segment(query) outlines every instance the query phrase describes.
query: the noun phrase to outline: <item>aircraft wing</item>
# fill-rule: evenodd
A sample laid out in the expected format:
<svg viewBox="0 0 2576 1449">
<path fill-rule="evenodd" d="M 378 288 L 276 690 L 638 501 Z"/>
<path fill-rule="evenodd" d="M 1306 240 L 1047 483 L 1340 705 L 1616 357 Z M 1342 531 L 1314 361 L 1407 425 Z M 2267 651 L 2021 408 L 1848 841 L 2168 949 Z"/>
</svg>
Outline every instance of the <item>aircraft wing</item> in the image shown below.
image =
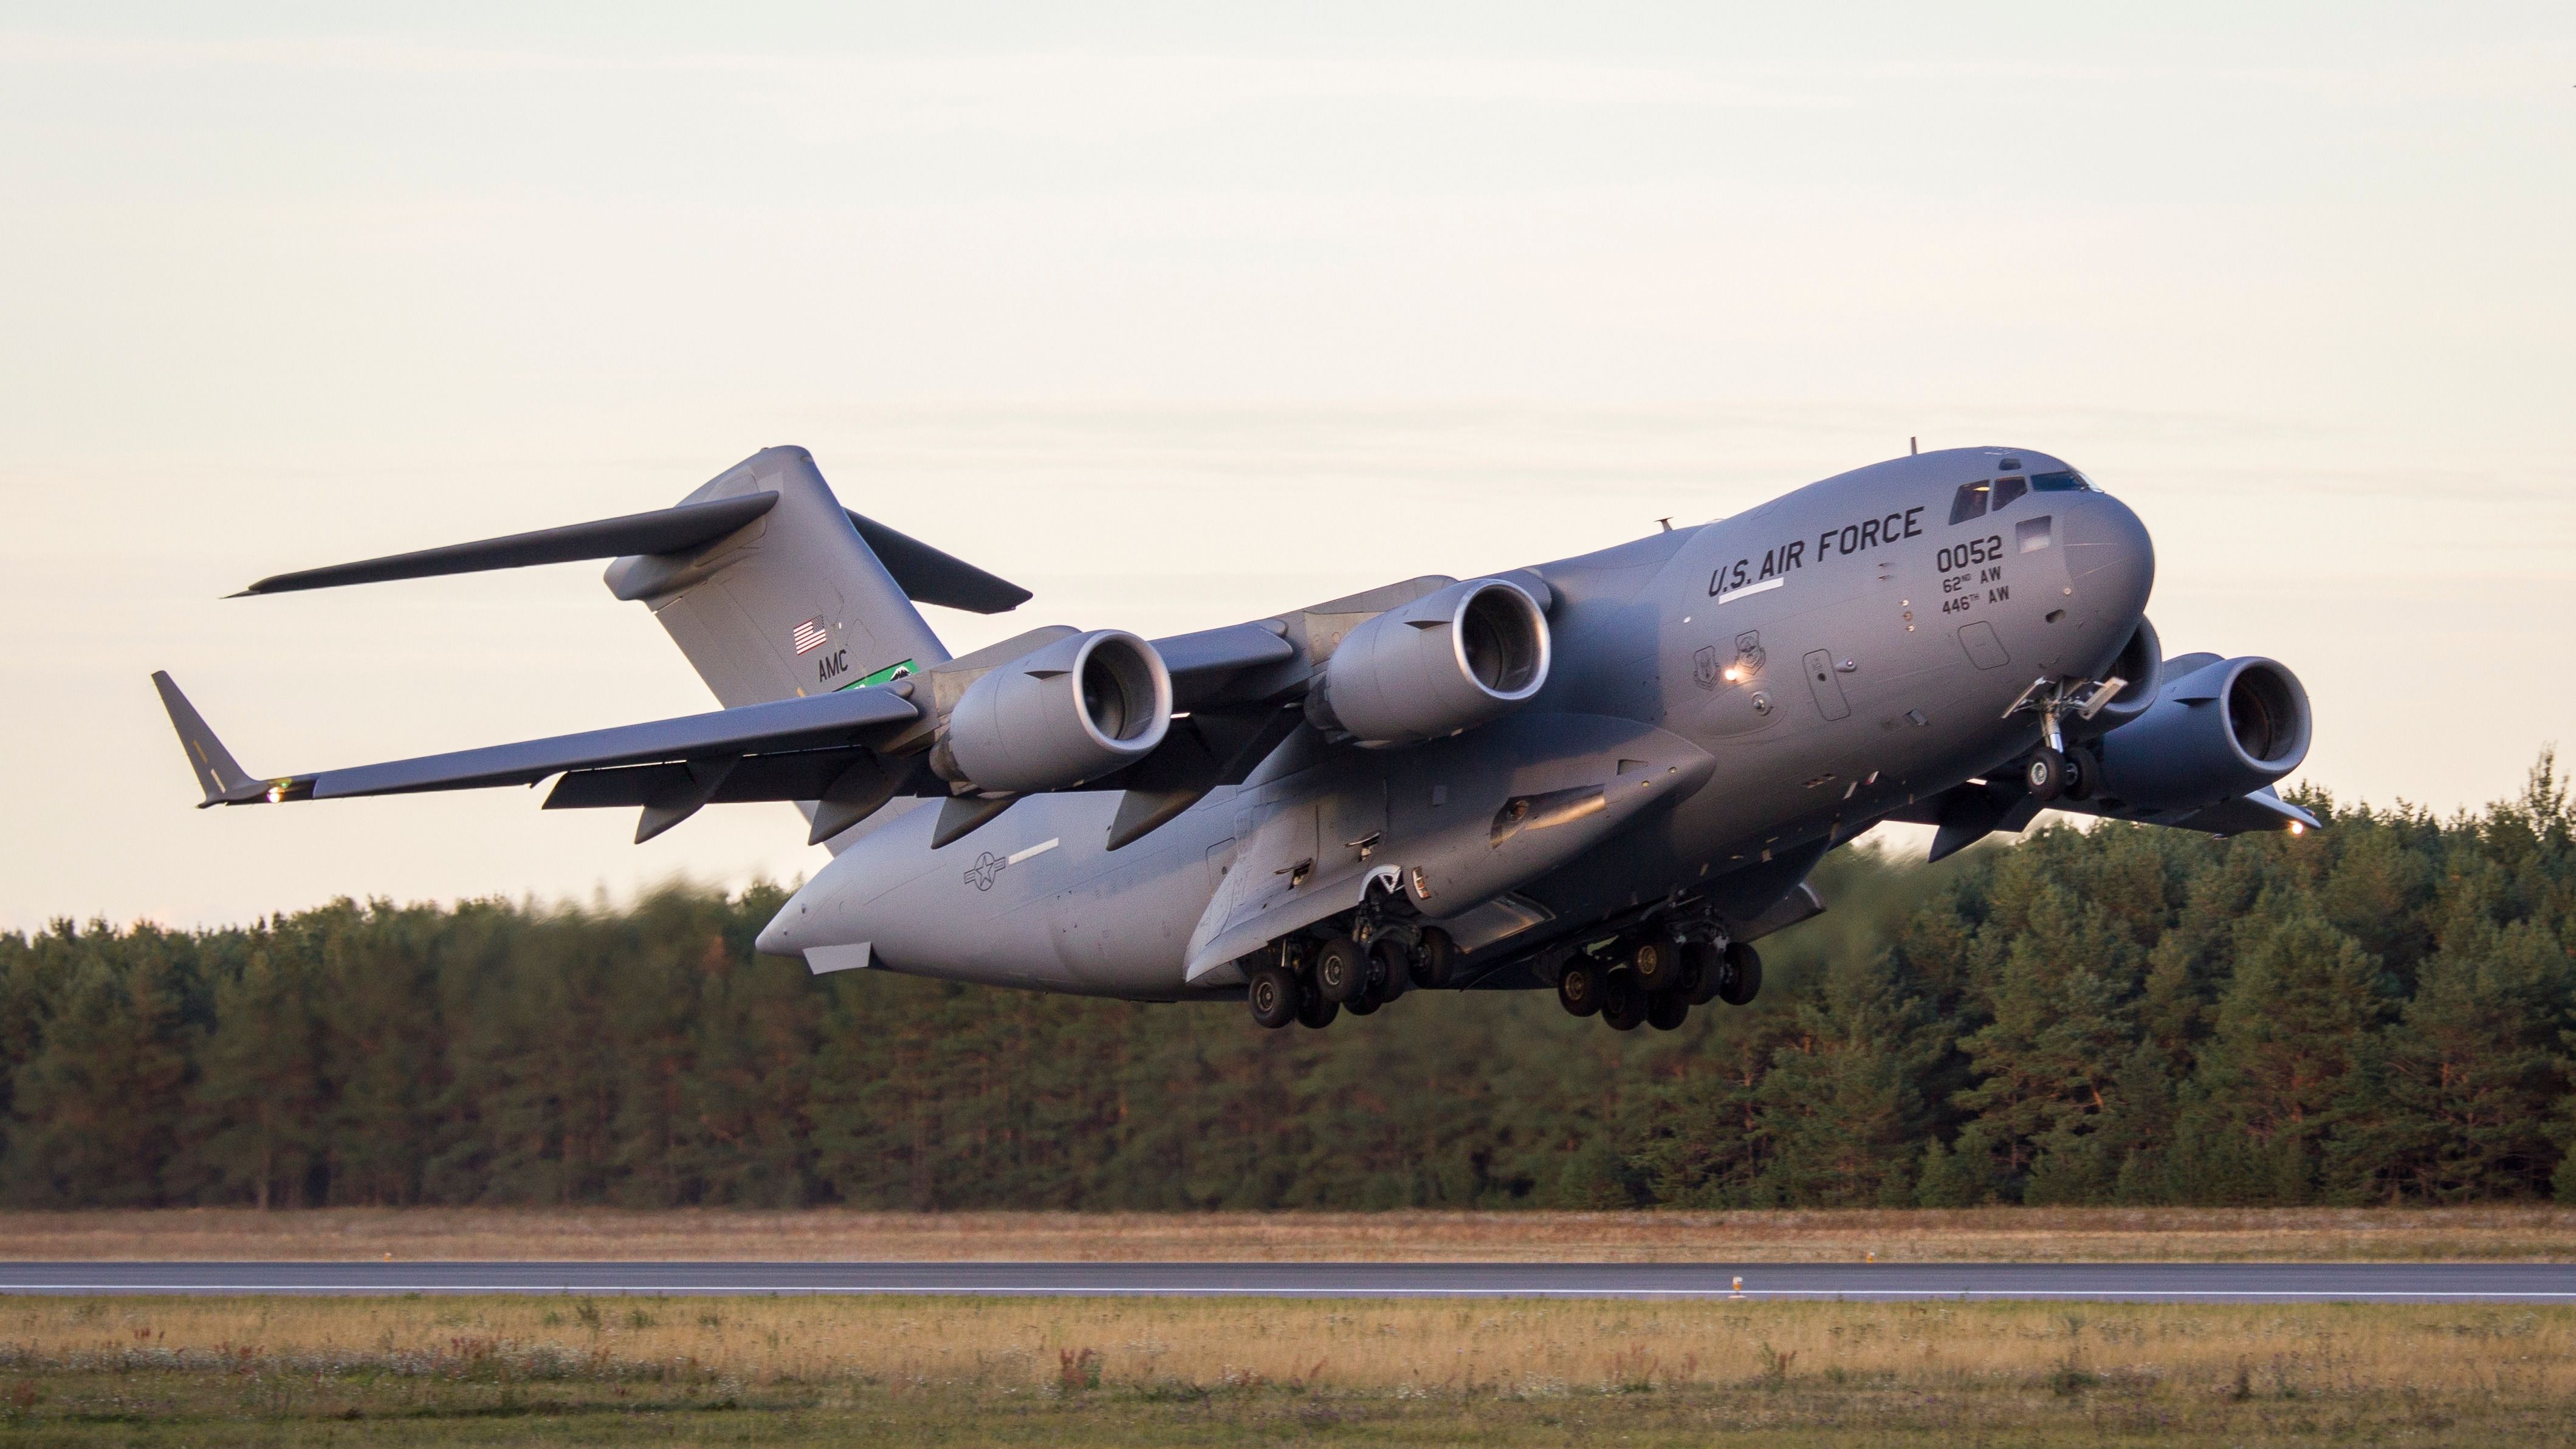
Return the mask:
<svg viewBox="0 0 2576 1449">
<path fill-rule="evenodd" d="M 2222 836 L 2259 831 L 2318 829 L 2322 824 L 2306 809 L 2280 799 L 2270 786 L 2193 811 L 2145 811 L 2062 797 L 2042 805 L 2016 780 L 2008 777 L 1985 781 L 1969 781 L 1909 805 L 1882 817 L 1939 827 L 1927 858 L 1935 862 L 1995 832 L 2025 829 L 2043 808 L 2205 832 Z"/>
<path fill-rule="evenodd" d="M 2307 809 L 2281 799 L 2273 787 L 2265 786 L 2250 793 L 2193 811 L 2139 811 L 2127 809 L 2106 809 L 2093 802 L 2060 799 L 2051 803 L 2051 808 L 2198 831 L 2224 836 L 2262 831 L 2321 829 L 2321 822 Z"/>
<path fill-rule="evenodd" d="M 549 805 L 643 804 L 647 839 L 712 800 L 822 798 L 835 780 L 860 765 L 873 766 L 867 747 L 919 718 L 905 682 L 351 768 L 259 778 L 244 772 L 166 673 L 152 675 L 204 792 L 203 807 L 534 784 L 550 776 L 564 775 Z"/>
</svg>

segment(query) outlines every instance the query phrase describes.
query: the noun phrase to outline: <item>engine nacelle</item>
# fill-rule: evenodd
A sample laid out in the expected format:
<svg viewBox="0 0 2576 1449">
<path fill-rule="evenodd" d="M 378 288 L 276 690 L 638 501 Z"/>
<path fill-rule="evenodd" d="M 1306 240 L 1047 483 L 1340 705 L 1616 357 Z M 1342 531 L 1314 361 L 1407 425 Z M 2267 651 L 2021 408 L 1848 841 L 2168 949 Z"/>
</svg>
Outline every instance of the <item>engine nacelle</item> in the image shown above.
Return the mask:
<svg viewBox="0 0 2576 1449">
<path fill-rule="evenodd" d="M 1169 673 L 1159 653 L 1146 641 L 1126 631 L 1107 630 L 1071 635 L 985 673 L 968 686 L 950 713 L 932 765 L 942 776 L 989 793 L 1019 793 L 1069 788 L 1135 762 L 1159 746 L 1168 731 L 1173 699 Z"/>
<path fill-rule="evenodd" d="M 2165 681 L 2154 704 L 2103 737 L 2097 746 L 2103 775 L 2096 794 L 2148 809 L 2197 808 L 2245 794 L 2285 776 L 2302 763 L 2311 739 L 2310 706 L 2302 685 L 2287 668 L 2267 658 L 2246 657 L 2209 663 Z"/>
<path fill-rule="evenodd" d="M 1307 695 L 1307 715 L 1321 729 L 1371 745 L 1409 744 L 1444 737 L 1501 716 L 1537 693 L 1547 680 L 1552 646 L 1545 615 L 1529 594 L 1513 582 L 1489 578 L 1459 582 L 1363 622 L 1341 640 Z"/>
<path fill-rule="evenodd" d="M 2117 728 L 2147 713 L 2159 698 L 2163 681 L 2163 666 L 2160 641 L 2152 623 L 2143 618 L 2112 662 L 2098 673 L 2103 679 L 2118 678 L 2128 682 L 2096 715 L 2092 727 L 2105 731 Z"/>
</svg>

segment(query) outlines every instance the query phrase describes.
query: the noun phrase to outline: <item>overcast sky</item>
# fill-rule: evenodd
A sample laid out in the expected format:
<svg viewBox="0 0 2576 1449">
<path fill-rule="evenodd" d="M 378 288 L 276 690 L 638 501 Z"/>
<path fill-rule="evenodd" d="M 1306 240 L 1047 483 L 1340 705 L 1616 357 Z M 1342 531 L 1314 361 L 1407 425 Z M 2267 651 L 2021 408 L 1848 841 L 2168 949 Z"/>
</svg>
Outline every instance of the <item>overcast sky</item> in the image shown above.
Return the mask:
<svg viewBox="0 0 2576 1449">
<path fill-rule="evenodd" d="M 767 10 L 450 6 L 367 25 L 337 6 L 0 6 L 0 743 L 16 775 L 0 812 L 0 929 L 94 915 L 195 925 L 355 897 L 620 897 L 661 878 L 790 880 L 821 862 L 787 805 L 717 807 L 641 848 L 627 812 L 540 812 L 524 790 L 206 813 L 145 676 L 168 667 L 253 772 L 316 769 L 687 712 L 710 698 L 644 610 L 612 601 L 589 565 L 266 599 L 218 598 L 265 573 L 660 506 L 765 444 L 806 444 L 847 503 L 1039 591 L 1000 620 L 929 612 L 958 650 L 1043 622 L 1168 632 L 1235 621 L 1411 574 L 1508 568 L 1735 511 L 1778 491 L 1906 448 L 2005 443 L 2064 455 L 2140 511 L 2159 544 L 2153 615 L 2169 650 L 2272 654 L 2303 675 L 2320 718 L 2305 777 L 2348 797 L 2455 808 L 2511 792 L 2544 742 L 2576 739 L 2566 606 L 2576 569 L 2576 6 L 2026 6 L 1290 6 L 1259 22 L 1203 6 Z"/>
</svg>

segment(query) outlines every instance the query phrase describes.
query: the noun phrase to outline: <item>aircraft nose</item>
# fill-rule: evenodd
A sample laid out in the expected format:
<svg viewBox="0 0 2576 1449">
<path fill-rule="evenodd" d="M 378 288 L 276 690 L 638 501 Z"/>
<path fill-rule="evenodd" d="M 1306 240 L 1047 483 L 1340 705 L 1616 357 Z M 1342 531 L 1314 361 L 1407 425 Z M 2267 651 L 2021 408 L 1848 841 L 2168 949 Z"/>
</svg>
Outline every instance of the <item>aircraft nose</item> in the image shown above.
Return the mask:
<svg viewBox="0 0 2576 1449">
<path fill-rule="evenodd" d="M 2151 536 L 2137 515 L 2118 499 L 2097 492 L 2074 499 L 2062 510 L 2062 529 L 2070 582 L 2078 599 L 2093 616 L 2132 620 L 2144 611 L 2154 578 L 2154 551 Z"/>
</svg>

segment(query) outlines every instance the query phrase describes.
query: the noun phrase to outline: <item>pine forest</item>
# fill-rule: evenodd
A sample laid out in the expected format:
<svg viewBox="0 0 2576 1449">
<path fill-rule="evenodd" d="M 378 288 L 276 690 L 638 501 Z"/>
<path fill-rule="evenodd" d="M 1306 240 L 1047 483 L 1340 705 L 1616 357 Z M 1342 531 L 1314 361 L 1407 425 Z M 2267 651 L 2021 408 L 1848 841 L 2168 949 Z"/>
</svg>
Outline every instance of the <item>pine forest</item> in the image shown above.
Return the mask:
<svg viewBox="0 0 2576 1449">
<path fill-rule="evenodd" d="M 33 936 L 0 935 L 0 1202 L 13 1206 L 563 1204 L 1105 1209 L 2131 1204 L 2453 1203 L 2576 1197 L 2576 818 L 2546 754 L 2518 798 L 2448 817 L 2301 796 L 2328 829 L 2222 840 L 2132 825 L 2051 826 L 1928 866 L 1864 847 L 1830 855 L 1815 879 L 1830 913 L 1764 942 L 1767 985 L 1751 1007 L 1699 1007 L 1678 1031 L 1619 1033 L 1565 1015 L 1548 992 L 1411 993 L 1380 1014 L 1320 1031 L 1258 1029 L 1239 1004 L 1141 1005 L 966 988 L 865 970 L 820 977 L 750 947 L 784 892 L 665 889 L 622 911 L 476 901 L 449 908 L 342 901 L 245 926 L 190 932 L 63 922 Z"/>
</svg>

